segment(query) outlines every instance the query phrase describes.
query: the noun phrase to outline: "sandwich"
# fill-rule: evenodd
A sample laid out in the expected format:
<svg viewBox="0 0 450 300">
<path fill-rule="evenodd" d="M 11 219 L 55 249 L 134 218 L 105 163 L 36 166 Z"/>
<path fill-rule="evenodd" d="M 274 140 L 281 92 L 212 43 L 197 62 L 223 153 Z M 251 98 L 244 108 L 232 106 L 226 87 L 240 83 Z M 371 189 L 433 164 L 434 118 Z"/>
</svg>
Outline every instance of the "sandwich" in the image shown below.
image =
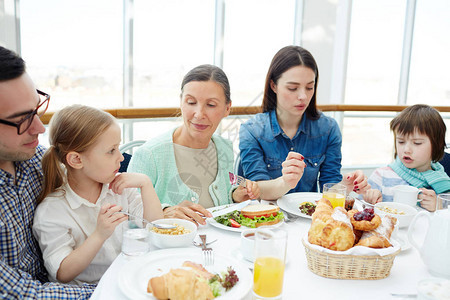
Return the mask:
<svg viewBox="0 0 450 300">
<path fill-rule="evenodd" d="M 284 219 L 284 215 L 280 210 L 278 206 L 274 205 L 261 204 L 249 205 L 241 209 L 241 217 L 239 221 L 240 224 L 249 227 L 253 227 L 251 228 L 257 227 L 276 224 Z"/>
</svg>

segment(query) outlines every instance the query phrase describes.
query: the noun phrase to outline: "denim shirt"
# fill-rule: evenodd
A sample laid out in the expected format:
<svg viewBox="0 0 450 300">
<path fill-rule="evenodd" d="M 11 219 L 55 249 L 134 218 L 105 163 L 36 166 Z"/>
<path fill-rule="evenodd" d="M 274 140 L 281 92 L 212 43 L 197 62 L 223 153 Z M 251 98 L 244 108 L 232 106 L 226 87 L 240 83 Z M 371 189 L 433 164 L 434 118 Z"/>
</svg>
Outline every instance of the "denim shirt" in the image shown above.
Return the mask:
<svg viewBox="0 0 450 300">
<path fill-rule="evenodd" d="M 317 181 L 319 178 L 319 185 L 321 191 L 324 183 L 342 181 L 341 168 L 341 153 L 342 137 L 337 122 L 332 118 L 328 117 L 321 113 L 318 120 L 310 120 L 305 113 L 295 135 L 291 140 L 283 131 L 278 122 L 275 110 L 259 114 L 240 126 L 240 153 L 243 176 L 254 181 L 259 181 L 275 179 L 282 175 L 282 164 L 290 151 L 297 152 L 304 156 L 306 165 L 303 176 L 295 188 L 287 193 L 298 192 L 317 192 Z"/>
</svg>

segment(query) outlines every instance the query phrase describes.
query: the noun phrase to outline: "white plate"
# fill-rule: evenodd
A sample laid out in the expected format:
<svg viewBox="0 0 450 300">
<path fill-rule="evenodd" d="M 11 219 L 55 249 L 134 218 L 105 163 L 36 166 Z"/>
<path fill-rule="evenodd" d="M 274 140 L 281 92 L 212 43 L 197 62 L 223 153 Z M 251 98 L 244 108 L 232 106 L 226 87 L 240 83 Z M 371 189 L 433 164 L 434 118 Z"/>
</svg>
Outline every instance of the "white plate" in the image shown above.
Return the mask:
<svg viewBox="0 0 450 300">
<path fill-rule="evenodd" d="M 153 277 L 162 275 L 170 271 L 171 268 L 176 268 L 181 267 L 183 262 L 187 260 L 202 264 L 202 256 L 201 249 L 193 248 L 174 248 L 172 249 L 166 249 L 155 251 L 129 261 L 124 267 L 119 274 L 118 283 L 121 290 L 129 299 L 144 299 L 148 300 L 153 299 L 157 299 L 153 295 L 147 292 L 148 280 Z M 252 274 L 246 266 L 231 256 L 227 256 L 215 253 L 215 264 L 211 267 L 207 267 L 208 271 L 215 273 L 219 273 L 226 270 L 228 266 L 232 266 L 239 278 L 238 282 L 233 288 L 216 299 L 240 299 L 249 293 L 252 287 L 253 281 Z"/>
<path fill-rule="evenodd" d="M 226 230 L 236 232 L 241 232 L 248 229 L 252 229 L 249 227 L 241 225 L 241 227 L 237 228 L 226 226 L 222 224 L 217 222 L 214 218 L 209 218 L 205 220 L 208 222 L 206 223 L 208 223 L 215 227 Z M 233 205 L 235 204 L 228 204 L 226 205 L 225 205 L 214 207 L 207 209 L 209 212 L 220 210 L 228 207 Z M 260 227 L 258 228 L 263 228 L 263 227 L 272 229 L 275 228 L 280 227 L 284 222 L 285 221 L 281 221 L 278 223 L 273 225 L 269 225 Z"/>
<path fill-rule="evenodd" d="M 291 214 L 299 216 L 306 218 L 311 219 L 312 217 L 308 215 L 301 212 L 299 208 L 299 205 L 304 202 L 311 202 L 315 203 L 322 198 L 322 193 L 302 192 L 294 193 L 285 195 L 277 200 L 277 205 L 283 210 Z M 355 200 L 354 208 L 360 211 L 364 209 L 361 203 L 357 198 Z"/>
<path fill-rule="evenodd" d="M 239 247 L 237 247 L 232 250 L 230 254 L 234 257 L 236 258 L 244 265 L 249 269 L 252 269 L 252 271 L 254 267 L 254 263 L 250 261 L 245 258 L 244 257 Z"/>
<path fill-rule="evenodd" d="M 222 229 L 235 232 L 241 232 L 248 229 L 252 229 L 252 228 L 245 226 L 241 225 L 241 227 L 237 228 L 226 226 L 218 222 L 212 218 L 208 218 L 207 221 L 209 224 L 220 229 Z M 277 223 L 278 224 L 263 226 L 257 228 L 267 228 L 272 229 L 280 227 L 284 222 L 285 221 L 281 221 Z"/>
<path fill-rule="evenodd" d="M 254 269 L 254 262 L 250 261 L 245 258 L 244 257 L 239 247 L 236 247 L 238 248 L 234 248 L 231 252 L 231 255 L 236 258 L 248 268 L 252 270 Z M 285 263 L 287 266 L 288 262 L 289 262 L 287 253 L 286 254 L 286 258 Z"/>
<path fill-rule="evenodd" d="M 252 229 L 251 228 L 246 226 L 240 225 L 242 226 L 238 228 L 226 226 L 222 224 L 217 222 L 214 218 L 209 218 L 205 220 L 208 222 L 206 223 L 208 223 L 215 227 L 226 230 L 236 232 L 241 232 L 248 229 Z M 281 221 L 276 224 L 259 227 L 257 228 L 263 228 L 263 227 L 272 229 L 275 228 L 280 227 L 284 222 L 285 221 Z M 232 204 L 228 204 L 226 205 L 210 208 L 208 209 L 210 212 L 231 206 Z"/>
<path fill-rule="evenodd" d="M 302 192 L 295 193 L 287 194 L 283 196 L 277 200 L 277 205 L 283 210 L 291 214 L 311 219 L 311 216 L 305 214 L 300 211 L 299 206 L 302 202 L 310 202 L 315 203 L 322 198 L 322 193 Z"/>
</svg>

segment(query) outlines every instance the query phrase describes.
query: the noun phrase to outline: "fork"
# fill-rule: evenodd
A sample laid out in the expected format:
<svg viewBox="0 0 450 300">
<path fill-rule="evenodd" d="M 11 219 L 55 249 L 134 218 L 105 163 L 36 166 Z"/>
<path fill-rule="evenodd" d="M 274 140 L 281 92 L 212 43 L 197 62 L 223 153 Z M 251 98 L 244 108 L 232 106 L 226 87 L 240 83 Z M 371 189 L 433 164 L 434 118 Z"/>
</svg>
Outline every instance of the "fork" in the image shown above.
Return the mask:
<svg viewBox="0 0 450 300">
<path fill-rule="evenodd" d="M 209 266 L 214 265 L 214 256 L 212 248 L 207 248 L 206 245 L 206 235 L 204 234 L 200 234 L 202 235 L 199 235 L 202 242 L 202 249 L 204 264 L 205 266 Z"/>
<path fill-rule="evenodd" d="M 236 185 L 246 187 L 246 179 L 243 177 L 239 175 L 237 175 L 233 173 L 229 172 L 230 183 L 233 185 Z"/>
</svg>

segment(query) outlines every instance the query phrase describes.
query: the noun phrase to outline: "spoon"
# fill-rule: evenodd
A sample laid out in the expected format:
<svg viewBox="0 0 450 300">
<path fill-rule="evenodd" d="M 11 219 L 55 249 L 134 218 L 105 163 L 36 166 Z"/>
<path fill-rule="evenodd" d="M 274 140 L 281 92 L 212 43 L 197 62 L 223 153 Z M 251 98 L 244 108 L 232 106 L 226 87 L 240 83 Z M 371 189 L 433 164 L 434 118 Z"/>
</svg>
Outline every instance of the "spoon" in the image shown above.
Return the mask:
<svg viewBox="0 0 450 300">
<path fill-rule="evenodd" d="M 367 205 L 371 207 L 374 207 L 376 205 L 372 204 L 371 204 L 362 199 L 360 200 L 363 205 L 364 208 L 366 204 Z"/>
<path fill-rule="evenodd" d="M 176 226 L 168 224 L 160 224 L 151 222 L 145 219 L 135 215 L 129 213 L 124 211 L 121 211 L 117 213 L 122 213 L 129 216 L 140 220 L 146 223 L 148 223 L 155 227 L 159 229 L 172 229 L 176 228 Z"/>
</svg>

